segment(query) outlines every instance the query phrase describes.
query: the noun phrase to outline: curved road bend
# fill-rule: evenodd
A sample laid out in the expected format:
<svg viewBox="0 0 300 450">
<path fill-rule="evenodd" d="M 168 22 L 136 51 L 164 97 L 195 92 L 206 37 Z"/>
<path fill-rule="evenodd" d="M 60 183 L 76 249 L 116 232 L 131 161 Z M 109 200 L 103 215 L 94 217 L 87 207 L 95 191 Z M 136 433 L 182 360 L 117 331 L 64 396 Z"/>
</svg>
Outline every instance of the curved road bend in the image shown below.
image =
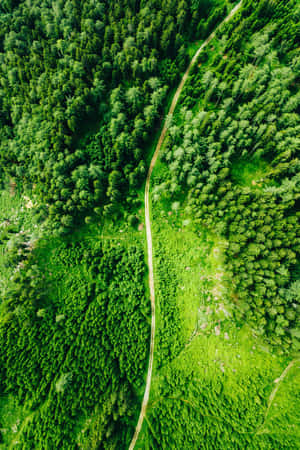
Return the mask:
<svg viewBox="0 0 300 450">
<path fill-rule="evenodd" d="M 129 450 L 133 450 L 139 435 L 145 415 L 149 399 L 153 364 L 154 354 L 155 328 L 155 296 L 154 283 L 153 260 L 153 255 L 149 201 L 150 180 L 152 172 L 167 131 L 167 127 L 165 122 L 161 133 L 154 153 L 151 161 L 147 176 L 145 188 L 145 212 L 146 234 L 148 253 L 149 284 L 150 288 L 151 310 L 151 330 L 150 349 L 148 369 L 145 390 L 139 417 L 135 432 L 129 447 Z M 231 11 L 227 17 L 222 21 L 213 33 L 204 41 L 195 54 L 182 78 L 174 96 L 167 115 L 173 114 L 184 85 L 189 75 L 191 69 L 195 63 L 200 53 L 215 36 L 215 31 L 231 18 L 242 5 L 242 1 L 240 1 Z"/>
</svg>

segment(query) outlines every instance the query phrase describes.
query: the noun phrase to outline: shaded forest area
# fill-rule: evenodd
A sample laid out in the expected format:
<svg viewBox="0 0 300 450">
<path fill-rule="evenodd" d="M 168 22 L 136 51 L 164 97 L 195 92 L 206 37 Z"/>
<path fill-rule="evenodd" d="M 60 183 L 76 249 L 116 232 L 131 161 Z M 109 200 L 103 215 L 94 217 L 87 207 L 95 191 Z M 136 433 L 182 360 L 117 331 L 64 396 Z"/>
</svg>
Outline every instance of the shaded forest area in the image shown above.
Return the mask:
<svg viewBox="0 0 300 450">
<path fill-rule="evenodd" d="M 0 153 L 2 182 L 8 178 L 31 187 L 39 203 L 38 214 L 41 221 L 48 217 L 52 227 L 61 233 L 70 231 L 74 224 L 84 220 L 89 223 L 94 213 L 100 214 L 104 211 L 108 216 L 119 211 L 118 204 L 127 198 L 131 204 L 135 188 L 145 179 L 145 145 L 152 133 L 169 90 L 178 80 L 179 75 L 187 63 L 187 41 L 205 37 L 225 14 L 227 9 L 224 1 L 212 0 L 188 2 L 184 0 L 144 1 L 97 2 L 90 0 L 83 2 L 72 0 L 50 2 L 46 0 L 28 0 L 24 1 L 2 1 L 0 8 L 0 64 L 1 70 L 0 107 L 1 144 Z"/>
</svg>

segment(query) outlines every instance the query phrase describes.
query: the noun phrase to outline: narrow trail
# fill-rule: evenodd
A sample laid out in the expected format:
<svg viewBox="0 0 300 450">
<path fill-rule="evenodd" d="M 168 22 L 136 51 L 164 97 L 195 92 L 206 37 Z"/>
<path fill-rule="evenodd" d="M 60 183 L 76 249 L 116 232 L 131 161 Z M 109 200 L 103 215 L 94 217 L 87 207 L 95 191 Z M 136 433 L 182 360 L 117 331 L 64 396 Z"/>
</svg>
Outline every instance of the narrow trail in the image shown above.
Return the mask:
<svg viewBox="0 0 300 450">
<path fill-rule="evenodd" d="M 149 200 L 150 182 L 152 173 L 160 151 L 163 142 L 167 132 L 167 125 L 165 120 L 158 142 L 149 167 L 145 187 L 145 222 L 146 226 L 147 252 L 148 265 L 151 306 L 151 331 L 150 348 L 148 369 L 145 390 L 138 422 L 136 426 L 135 432 L 129 447 L 129 450 L 133 450 L 137 441 L 144 419 L 149 399 L 152 373 L 154 354 L 155 330 L 155 295 L 154 282 L 153 259 L 153 252 L 150 215 Z M 181 80 L 181 81 L 175 93 L 167 115 L 171 115 L 173 114 L 184 85 L 189 75 L 191 69 L 195 63 L 198 57 L 201 52 L 215 36 L 215 32 L 219 28 L 233 16 L 242 5 L 242 1 L 240 1 L 231 11 L 228 15 L 201 45 L 193 57 Z"/>
<path fill-rule="evenodd" d="M 255 434 L 260 434 L 264 433 L 263 428 L 265 424 L 271 407 L 278 390 L 280 387 L 284 379 L 287 375 L 290 370 L 294 365 L 295 363 L 299 363 L 300 359 L 299 358 L 291 361 L 285 369 L 277 380 L 275 380 L 276 384 L 276 385 L 269 396 L 267 409 L 265 414 L 263 423 L 262 424 L 258 429 Z"/>
</svg>

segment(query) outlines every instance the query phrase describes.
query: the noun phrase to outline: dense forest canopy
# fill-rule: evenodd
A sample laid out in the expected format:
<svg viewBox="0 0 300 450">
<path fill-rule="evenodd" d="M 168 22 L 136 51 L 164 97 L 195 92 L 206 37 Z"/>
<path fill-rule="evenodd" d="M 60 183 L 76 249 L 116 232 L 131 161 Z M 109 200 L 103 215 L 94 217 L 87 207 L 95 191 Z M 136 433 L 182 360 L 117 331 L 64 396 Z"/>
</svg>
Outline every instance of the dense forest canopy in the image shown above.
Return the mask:
<svg viewBox="0 0 300 450">
<path fill-rule="evenodd" d="M 42 218 L 49 217 L 52 225 L 62 233 L 84 218 L 88 221 L 93 211 L 100 215 L 104 206 L 107 214 L 113 213 L 130 188 L 130 196 L 145 177 L 145 145 L 158 118 L 168 91 L 178 79 L 180 72 L 187 64 L 186 43 L 191 39 L 204 38 L 226 11 L 219 0 L 203 2 L 200 9 L 195 2 L 177 1 L 132 1 L 112 2 L 27 0 L 1 3 L 0 51 L 1 71 L 0 103 L 1 107 L 1 173 L 3 182 L 8 177 L 32 186 L 40 205 L 39 214 Z M 83 132 L 90 122 L 97 131 L 89 137 Z"/>
</svg>

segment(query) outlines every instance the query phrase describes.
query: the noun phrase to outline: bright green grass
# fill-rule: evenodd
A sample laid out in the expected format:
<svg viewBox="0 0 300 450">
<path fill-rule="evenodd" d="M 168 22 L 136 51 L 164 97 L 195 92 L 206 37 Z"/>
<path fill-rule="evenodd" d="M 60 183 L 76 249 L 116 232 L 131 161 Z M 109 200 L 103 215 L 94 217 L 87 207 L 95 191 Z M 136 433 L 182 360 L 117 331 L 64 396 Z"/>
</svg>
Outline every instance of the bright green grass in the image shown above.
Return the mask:
<svg viewBox="0 0 300 450">
<path fill-rule="evenodd" d="M 0 429 L 3 440 L 2 444 L 0 441 L 0 449 L 8 449 L 11 442 L 11 448 L 13 448 L 17 440 L 18 433 L 20 429 L 22 423 L 28 415 L 29 411 L 24 410 L 24 408 L 20 406 L 19 407 L 13 397 L 9 396 L 10 397 L 0 397 Z"/>
<path fill-rule="evenodd" d="M 189 56 L 190 59 L 192 59 L 192 58 L 200 46 L 201 44 L 201 40 L 200 40 L 189 43 L 188 42 L 187 48 L 187 52 Z"/>
<path fill-rule="evenodd" d="M 290 373 L 283 382 L 265 421 L 264 420 L 267 409 L 267 403 L 276 381 L 288 363 L 285 358 L 274 356 L 268 347 L 266 347 L 261 339 L 253 337 L 251 331 L 246 325 L 240 329 L 233 327 L 227 328 L 229 339 L 224 339 L 224 331 L 218 337 L 213 332 L 196 336 L 173 361 L 153 377 L 151 402 L 148 409 L 148 422 L 151 426 L 152 415 L 158 403 L 163 404 L 171 399 L 180 403 L 182 408 L 187 404 L 197 409 L 197 394 L 194 389 L 197 384 L 201 385 L 205 381 L 210 383 L 213 389 L 222 386 L 222 396 L 230 398 L 234 407 L 232 411 L 230 404 L 224 413 L 229 419 L 236 410 L 243 409 L 243 404 L 238 402 L 244 397 L 251 396 L 254 390 L 258 393 L 253 400 L 256 413 L 256 420 L 249 430 L 247 422 L 243 422 L 242 415 L 237 423 L 236 429 L 248 429 L 248 434 L 254 438 L 255 434 L 259 446 L 256 448 L 261 448 L 267 434 L 272 435 L 287 433 L 296 440 L 300 435 L 298 403 L 299 405 L 299 364 Z M 183 398 L 176 390 L 170 391 L 163 396 L 159 394 L 164 389 L 164 379 L 171 373 L 175 373 L 184 380 L 189 380 L 191 391 L 186 387 L 187 393 Z M 214 404 L 215 409 L 218 410 L 218 404 Z M 192 422 L 186 427 L 193 427 Z M 223 424 L 226 428 L 226 420 Z"/>
<path fill-rule="evenodd" d="M 13 236 L 12 230 L 16 233 L 21 231 L 30 235 L 33 239 L 38 236 L 39 230 L 32 212 L 34 203 L 31 203 L 29 196 L 30 194 L 21 195 L 17 190 L 10 192 L 9 187 L 5 190 L 0 191 L 0 293 L 3 293 L 8 286 L 10 277 L 11 277 L 13 268 L 7 264 L 7 243 Z"/>
<path fill-rule="evenodd" d="M 266 182 L 265 177 L 270 173 L 270 168 L 267 162 L 259 158 L 256 158 L 251 160 L 247 160 L 241 159 L 234 162 L 231 167 L 231 175 L 233 180 L 239 185 L 244 187 L 259 188 L 264 187 L 266 184 L 270 186 L 270 181 Z"/>
<path fill-rule="evenodd" d="M 279 386 L 270 408 L 265 416 L 265 419 L 261 427 L 260 426 L 256 433 L 262 435 L 268 433 L 272 430 L 276 430 L 276 432 L 288 435 L 293 434 L 298 437 L 298 442 L 300 442 L 300 410 L 299 406 L 300 398 L 300 359 L 297 360 L 281 383 L 278 378 L 273 381 L 273 389 L 278 382 Z M 282 420 L 282 416 L 286 418 L 286 420 Z"/>
<path fill-rule="evenodd" d="M 156 219 L 153 224 L 154 246 L 159 253 L 162 244 L 168 252 L 167 257 L 171 259 L 177 273 L 178 284 L 177 295 L 177 304 L 180 311 L 182 325 L 187 343 L 191 337 L 199 332 L 202 326 L 210 327 L 205 311 L 209 306 L 215 321 L 224 318 L 224 310 L 228 312 L 223 303 L 227 294 L 226 275 L 223 263 L 224 258 L 223 254 L 226 242 L 205 229 L 196 231 L 191 219 L 182 212 L 176 213 L 170 210 L 162 213 L 160 223 L 160 232 L 156 226 Z M 222 300 L 222 304 L 218 303 Z"/>
</svg>

